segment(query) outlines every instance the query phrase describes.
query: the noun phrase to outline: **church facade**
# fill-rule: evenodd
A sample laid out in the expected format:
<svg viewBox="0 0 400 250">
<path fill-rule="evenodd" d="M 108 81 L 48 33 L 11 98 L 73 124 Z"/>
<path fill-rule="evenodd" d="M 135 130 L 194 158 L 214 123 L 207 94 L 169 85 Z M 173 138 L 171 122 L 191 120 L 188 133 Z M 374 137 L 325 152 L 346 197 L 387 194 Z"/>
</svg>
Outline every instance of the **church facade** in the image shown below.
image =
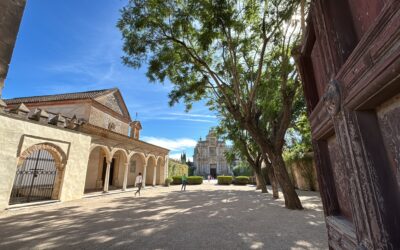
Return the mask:
<svg viewBox="0 0 400 250">
<path fill-rule="evenodd" d="M 153 185 L 163 184 L 165 179 L 168 175 L 168 156 L 169 150 L 140 140 L 140 131 L 142 127 L 140 121 L 132 121 L 121 94 L 118 88 L 84 92 L 19 98 L 3 100 L 5 104 L 0 106 L 0 141 L 1 145 L 0 156 L 0 178 L 5 181 L 0 182 L 0 210 L 18 204 L 46 200 L 53 200 L 66 201 L 80 198 L 86 193 L 97 191 L 107 192 L 118 189 L 125 190 L 134 185 L 135 177 L 141 172 L 145 181 L 144 185 Z"/>
<path fill-rule="evenodd" d="M 199 140 L 194 150 L 193 162 L 195 169 L 195 174 L 206 177 L 206 176 L 210 175 L 215 178 L 219 175 L 231 175 L 232 172 L 228 163 L 225 156 L 225 153 L 228 148 L 225 142 L 218 139 L 217 135 L 213 129 L 211 129 L 206 137 L 206 140 Z"/>
</svg>

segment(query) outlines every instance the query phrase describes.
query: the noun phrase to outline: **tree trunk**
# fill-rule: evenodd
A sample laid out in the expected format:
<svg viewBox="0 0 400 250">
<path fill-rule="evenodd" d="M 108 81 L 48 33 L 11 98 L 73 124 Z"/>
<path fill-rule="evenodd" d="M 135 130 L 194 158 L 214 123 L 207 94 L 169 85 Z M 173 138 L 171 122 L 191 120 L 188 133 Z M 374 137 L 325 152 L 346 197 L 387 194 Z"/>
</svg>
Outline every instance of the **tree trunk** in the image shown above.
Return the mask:
<svg viewBox="0 0 400 250">
<path fill-rule="evenodd" d="M 275 176 L 282 190 L 283 196 L 284 194 L 285 203 L 285 207 L 291 209 L 303 209 L 299 198 L 291 181 L 288 173 L 286 169 L 285 163 L 283 159 L 282 154 L 278 153 L 273 156 L 271 156 L 272 165 L 273 167 Z"/>
<path fill-rule="evenodd" d="M 266 167 L 262 167 L 261 169 L 263 177 L 264 177 L 266 185 L 271 185 L 271 183 L 269 179 L 268 171 Z"/>
<path fill-rule="evenodd" d="M 272 162 L 272 165 L 275 177 L 278 183 L 282 190 L 284 196 L 285 202 L 285 207 L 289 209 L 303 209 L 300 200 L 290 179 L 283 159 L 281 149 L 277 150 L 274 150 L 273 146 L 265 139 L 265 135 L 254 125 L 250 123 L 245 124 L 247 130 L 258 145 L 264 155 L 269 157 Z"/>
<path fill-rule="evenodd" d="M 301 19 L 301 25 L 302 39 L 304 39 L 305 35 L 305 31 L 306 27 L 305 22 L 305 10 L 306 0 L 301 0 L 300 3 L 300 7 L 301 7 L 300 11 Z"/>
<path fill-rule="evenodd" d="M 264 193 L 268 193 L 268 192 L 265 181 L 264 177 L 262 176 L 261 169 L 256 169 L 256 178 L 258 179 L 259 187 L 261 188 L 261 192 Z M 258 186 L 257 184 L 257 188 L 258 190 Z"/>
<path fill-rule="evenodd" d="M 274 199 L 278 199 L 279 197 L 278 183 L 277 182 L 272 168 L 272 164 L 267 161 L 266 162 L 266 167 L 268 176 L 271 183 L 273 196 Z"/>
<path fill-rule="evenodd" d="M 259 178 L 257 174 L 254 175 L 256 179 L 256 190 L 262 189 L 261 188 L 261 184 L 260 186 Z"/>
</svg>

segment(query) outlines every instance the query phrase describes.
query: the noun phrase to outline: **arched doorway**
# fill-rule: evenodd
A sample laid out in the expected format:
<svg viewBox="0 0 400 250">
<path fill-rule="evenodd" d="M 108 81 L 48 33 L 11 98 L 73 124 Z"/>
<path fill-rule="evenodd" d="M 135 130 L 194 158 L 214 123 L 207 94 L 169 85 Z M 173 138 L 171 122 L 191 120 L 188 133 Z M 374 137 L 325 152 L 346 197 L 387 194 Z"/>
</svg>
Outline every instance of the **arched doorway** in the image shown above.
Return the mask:
<svg viewBox="0 0 400 250">
<path fill-rule="evenodd" d="M 104 187 L 105 171 L 106 173 L 107 163 L 110 159 L 110 153 L 107 147 L 103 146 L 94 146 L 91 150 L 88 163 L 87 170 L 84 193 L 92 192 L 97 191 L 102 191 Z"/>
<path fill-rule="evenodd" d="M 136 176 L 140 173 L 143 175 L 144 173 L 144 168 L 146 160 L 145 159 L 144 155 L 140 153 L 135 153 L 130 157 L 129 166 L 127 183 L 127 187 L 134 187 L 135 183 Z"/>
<path fill-rule="evenodd" d="M 154 183 L 156 171 L 156 161 L 154 156 L 150 156 L 148 159 L 146 169 L 146 185 L 153 185 L 156 183 Z"/>
<path fill-rule="evenodd" d="M 109 190 L 122 188 L 123 186 L 125 171 L 125 166 L 127 163 L 127 155 L 125 151 L 121 149 L 118 149 L 113 153 L 112 158 L 112 163 L 110 167 L 109 189 Z"/>
<path fill-rule="evenodd" d="M 19 158 L 18 164 L 9 203 L 10 205 L 24 203 L 56 199 L 59 199 L 66 158 L 64 153 L 57 146 L 53 146 L 49 144 L 37 144 L 24 151 Z"/>
<path fill-rule="evenodd" d="M 159 157 L 157 161 L 156 179 L 156 184 L 160 185 L 164 184 L 164 171 L 164 161 L 163 157 Z"/>
</svg>

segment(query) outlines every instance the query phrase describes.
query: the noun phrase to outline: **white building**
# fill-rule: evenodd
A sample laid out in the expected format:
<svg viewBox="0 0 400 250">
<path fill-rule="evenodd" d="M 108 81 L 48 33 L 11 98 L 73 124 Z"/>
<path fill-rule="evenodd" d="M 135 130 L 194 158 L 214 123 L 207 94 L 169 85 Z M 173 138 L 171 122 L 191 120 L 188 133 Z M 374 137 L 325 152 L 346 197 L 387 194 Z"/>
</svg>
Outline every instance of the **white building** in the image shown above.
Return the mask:
<svg viewBox="0 0 400 250">
<path fill-rule="evenodd" d="M 228 148 L 224 141 L 218 140 L 215 132 L 212 128 L 208 134 L 205 140 L 199 140 L 194 150 L 194 154 L 193 159 L 195 169 L 196 167 L 195 174 L 197 175 L 204 176 L 211 175 L 215 178 L 219 175 L 231 175 L 231 171 L 227 162 L 225 155 L 225 153 Z"/>
</svg>

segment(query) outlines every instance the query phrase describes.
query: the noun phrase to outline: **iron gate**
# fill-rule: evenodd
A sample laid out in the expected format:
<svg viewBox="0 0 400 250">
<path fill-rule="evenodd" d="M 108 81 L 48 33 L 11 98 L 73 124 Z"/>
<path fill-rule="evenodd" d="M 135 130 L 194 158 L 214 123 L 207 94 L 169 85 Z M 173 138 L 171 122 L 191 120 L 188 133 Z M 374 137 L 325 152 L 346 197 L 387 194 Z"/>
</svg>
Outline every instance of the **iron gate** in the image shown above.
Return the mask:
<svg viewBox="0 0 400 250">
<path fill-rule="evenodd" d="M 49 152 L 45 150 L 39 150 L 34 152 L 25 159 L 22 166 L 17 169 L 13 187 L 10 199 L 10 205 L 13 204 L 23 203 L 46 200 L 50 200 L 52 196 L 57 169 L 55 165 L 55 160 Z"/>
</svg>

